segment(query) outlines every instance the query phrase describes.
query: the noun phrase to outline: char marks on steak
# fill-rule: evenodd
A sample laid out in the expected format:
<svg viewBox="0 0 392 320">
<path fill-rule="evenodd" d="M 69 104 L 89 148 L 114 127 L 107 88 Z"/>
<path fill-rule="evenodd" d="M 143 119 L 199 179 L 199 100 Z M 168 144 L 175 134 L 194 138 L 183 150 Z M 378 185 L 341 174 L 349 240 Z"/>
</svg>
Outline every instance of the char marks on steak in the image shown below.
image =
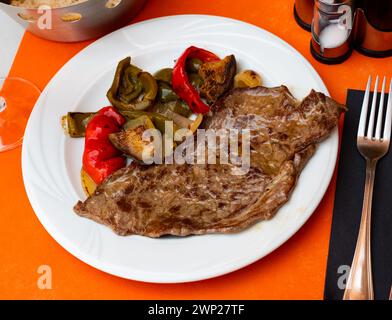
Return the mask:
<svg viewBox="0 0 392 320">
<path fill-rule="evenodd" d="M 336 125 L 344 107 L 323 94 L 313 91 L 301 102 L 294 99 L 285 86 L 274 88 L 257 87 L 231 90 L 212 107 L 213 114 L 205 120 L 203 126 L 207 129 L 251 129 L 251 167 L 246 175 L 233 175 L 233 164 L 179 165 L 163 165 L 145 166 L 134 164 L 115 173 L 97 188 L 96 192 L 84 202 L 79 202 L 74 208 L 76 213 L 108 226 L 120 235 L 136 234 L 152 237 L 159 237 L 165 235 L 185 236 L 193 234 L 220 233 L 227 233 L 239 231 L 261 220 L 270 219 L 283 204 L 287 202 L 302 168 L 315 151 L 316 144 L 329 135 Z"/>
</svg>

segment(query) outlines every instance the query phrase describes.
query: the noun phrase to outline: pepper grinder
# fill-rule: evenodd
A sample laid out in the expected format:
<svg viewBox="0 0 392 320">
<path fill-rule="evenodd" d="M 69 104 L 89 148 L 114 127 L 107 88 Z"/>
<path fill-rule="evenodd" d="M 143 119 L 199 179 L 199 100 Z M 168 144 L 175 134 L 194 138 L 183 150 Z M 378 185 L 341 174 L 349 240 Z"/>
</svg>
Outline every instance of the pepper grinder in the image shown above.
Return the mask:
<svg viewBox="0 0 392 320">
<path fill-rule="evenodd" d="M 315 0 L 314 13 L 311 31 L 312 31 L 311 52 L 315 59 L 323 63 L 330 64 L 337 64 L 342 62 L 349 58 L 352 52 L 351 40 L 352 36 L 353 20 L 353 0 Z"/>
</svg>

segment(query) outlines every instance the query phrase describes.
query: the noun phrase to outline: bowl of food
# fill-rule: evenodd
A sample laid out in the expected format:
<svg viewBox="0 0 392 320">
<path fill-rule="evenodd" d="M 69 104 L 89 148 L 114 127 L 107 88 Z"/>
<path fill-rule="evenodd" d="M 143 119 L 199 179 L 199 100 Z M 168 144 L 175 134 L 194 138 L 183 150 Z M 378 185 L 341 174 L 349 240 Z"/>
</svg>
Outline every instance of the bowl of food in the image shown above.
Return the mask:
<svg viewBox="0 0 392 320">
<path fill-rule="evenodd" d="M 127 24 L 136 15 L 146 2 L 146 0 L 0 0 L 0 8 L 7 14 L 19 23 L 23 25 L 28 31 L 42 38 L 55 41 L 64 42 L 74 42 L 97 38 Z"/>
</svg>

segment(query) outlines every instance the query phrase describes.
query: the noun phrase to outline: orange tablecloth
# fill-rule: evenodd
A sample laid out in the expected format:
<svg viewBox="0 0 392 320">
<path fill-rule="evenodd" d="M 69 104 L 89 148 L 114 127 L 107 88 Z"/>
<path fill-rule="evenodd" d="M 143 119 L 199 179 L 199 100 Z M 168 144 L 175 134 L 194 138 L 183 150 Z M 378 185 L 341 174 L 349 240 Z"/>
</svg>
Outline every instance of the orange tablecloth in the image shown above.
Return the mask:
<svg viewBox="0 0 392 320">
<path fill-rule="evenodd" d="M 101 272 L 79 261 L 57 244 L 40 224 L 31 207 L 25 192 L 21 171 L 21 148 L 0 154 L 0 212 L 1 216 L 0 233 L 0 298 L 18 299 L 150 299 L 318 299 L 322 300 L 334 196 L 335 177 L 322 202 L 312 217 L 298 233 L 276 251 L 253 265 L 231 274 L 210 280 L 187 284 L 161 285 L 124 280 Z M 296 25 L 293 16 L 293 0 L 268 1 L 264 0 L 244 0 L 240 1 L 212 0 L 185 1 L 181 0 L 149 0 L 147 5 L 134 21 L 139 21 L 166 15 L 194 13 L 226 16 L 254 24 L 274 33 L 292 45 L 308 59 L 320 74 L 335 99 L 344 103 L 347 88 L 363 88 L 369 74 L 391 74 L 392 58 L 378 60 L 362 56 L 355 51 L 350 59 L 343 64 L 335 66 L 322 65 L 312 58 L 309 51 L 310 34 Z M 79 51 L 90 43 L 64 44 L 46 41 L 26 33 L 21 44 L 11 71 L 12 75 L 20 76 L 35 82 L 42 90 L 61 66 Z M 37 270 L 41 264 L 52 266 L 52 290 L 40 290 L 37 285 L 38 275 Z"/>
</svg>

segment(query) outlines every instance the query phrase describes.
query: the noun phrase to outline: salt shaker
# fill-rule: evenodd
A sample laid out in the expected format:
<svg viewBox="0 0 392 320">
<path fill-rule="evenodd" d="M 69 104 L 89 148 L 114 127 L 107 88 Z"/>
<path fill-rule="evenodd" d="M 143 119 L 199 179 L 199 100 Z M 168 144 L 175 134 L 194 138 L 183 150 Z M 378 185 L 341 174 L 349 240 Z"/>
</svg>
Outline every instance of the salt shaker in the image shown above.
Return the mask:
<svg viewBox="0 0 392 320">
<path fill-rule="evenodd" d="M 318 61 L 329 64 L 335 64 L 343 62 L 350 56 L 352 51 L 351 42 L 351 37 L 353 21 L 353 0 L 316 0 L 314 8 L 314 16 L 312 24 L 312 31 L 311 50 L 312 54 Z"/>
</svg>

